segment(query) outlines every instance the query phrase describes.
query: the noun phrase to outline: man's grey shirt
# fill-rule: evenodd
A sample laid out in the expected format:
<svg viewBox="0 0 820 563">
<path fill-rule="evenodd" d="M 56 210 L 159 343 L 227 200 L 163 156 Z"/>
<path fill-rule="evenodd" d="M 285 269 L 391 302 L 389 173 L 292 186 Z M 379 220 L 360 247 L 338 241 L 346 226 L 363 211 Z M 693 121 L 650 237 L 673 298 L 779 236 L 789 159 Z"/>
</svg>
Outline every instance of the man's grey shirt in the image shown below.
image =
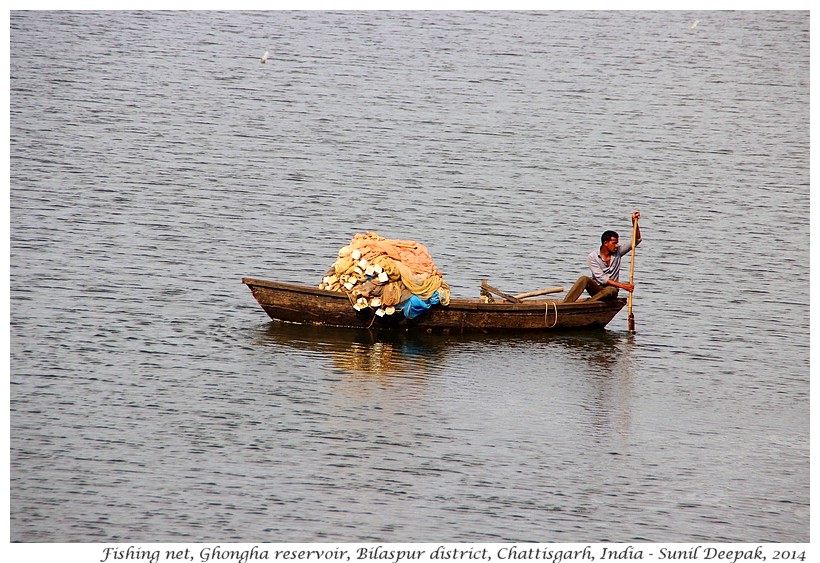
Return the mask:
<svg viewBox="0 0 820 563">
<path fill-rule="evenodd" d="M 609 266 L 600 255 L 600 249 L 592 251 L 588 256 L 588 262 L 594 280 L 601 285 L 607 285 L 607 281 L 611 279 L 615 281 L 619 281 L 621 258 L 632 250 L 631 240 L 628 244 L 619 244 L 617 251 L 611 257 Z M 641 243 L 641 239 L 637 239 L 636 246 Z"/>
</svg>

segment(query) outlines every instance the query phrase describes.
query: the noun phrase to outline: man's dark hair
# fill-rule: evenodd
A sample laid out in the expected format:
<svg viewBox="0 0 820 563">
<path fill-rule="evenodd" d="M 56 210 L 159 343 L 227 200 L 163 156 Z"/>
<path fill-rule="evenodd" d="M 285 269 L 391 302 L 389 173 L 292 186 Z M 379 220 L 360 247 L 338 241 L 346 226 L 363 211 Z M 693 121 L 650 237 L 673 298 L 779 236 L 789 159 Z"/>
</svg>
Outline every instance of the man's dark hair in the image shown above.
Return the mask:
<svg viewBox="0 0 820 563">
<path fill-rule="evenodd" d="M 606 230 L 601 236 L 601 242 L 602 246 L 605 242 L 607 242 L 614 237 L 615 238 L 619 238 L 619 236 L 617 232 L 610 230 Z"/>
</svg>

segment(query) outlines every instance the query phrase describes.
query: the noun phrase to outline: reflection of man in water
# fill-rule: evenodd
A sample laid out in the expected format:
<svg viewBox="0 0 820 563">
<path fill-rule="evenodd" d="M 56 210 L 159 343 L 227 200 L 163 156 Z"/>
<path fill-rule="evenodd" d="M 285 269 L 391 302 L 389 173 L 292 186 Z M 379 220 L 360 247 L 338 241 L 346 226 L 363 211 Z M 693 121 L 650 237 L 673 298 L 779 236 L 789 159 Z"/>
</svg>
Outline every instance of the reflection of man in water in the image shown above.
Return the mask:
<svg viewBox="0 0 820 563">
<path fill-rule="evenodd" d="M 628 292 L 634 291 L 634 284 L 620 282 L 619 277 L 621 261 L 621 257 L 633 250 L 631 240 L 623 245 L 619 243 L 619 235 L 616 231 L 606 230 L 601 237 L 601 247 L 596 251 L 592 251 L 588 256 L 588 261 L 592 277 L 582 276 L 578 279 L 567 294 L 565 302 L 575 302 L 585 289 L 591 296 L 591 300 L 608 300 L 617 298 L 619 289 L 623 289 Z M 632 214 L 632 221 L 634 226 L 640 217 L 640 212 L 636 210 Z M 640 228 L 637 226 L 636 237 L 636 247 L 641 241 Z"/>
</svg>

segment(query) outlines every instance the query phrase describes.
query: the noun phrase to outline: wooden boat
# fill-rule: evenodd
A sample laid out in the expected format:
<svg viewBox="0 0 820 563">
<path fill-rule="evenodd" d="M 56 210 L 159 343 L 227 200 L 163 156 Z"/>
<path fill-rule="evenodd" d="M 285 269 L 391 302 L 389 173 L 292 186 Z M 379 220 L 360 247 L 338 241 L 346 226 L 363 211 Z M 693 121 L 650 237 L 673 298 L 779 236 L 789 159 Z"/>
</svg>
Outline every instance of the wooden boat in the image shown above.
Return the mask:
<svg viewBox="0 0 820 563">
<path fill-rule="evenodd" d="M 486 303 L 480 299 L 451 299 L 448 306 L 435 306 L 413 320 L 407 319 L 401 313 L 380 317 L 371 309 L 355 310 L 346 294 L 305 286 L 245 277 L 241 281 L 248 286 L 255 298 L 271 319 L 290 323 L 434 333 L 553 331 L 557 330 L 605 327 L 626 304 L 626 299 L 620 298 L 596 301 L 584 299 L 571 303 L 550 299 L 529 299 L 514 303 L 506 301 Z"/>
</svg>

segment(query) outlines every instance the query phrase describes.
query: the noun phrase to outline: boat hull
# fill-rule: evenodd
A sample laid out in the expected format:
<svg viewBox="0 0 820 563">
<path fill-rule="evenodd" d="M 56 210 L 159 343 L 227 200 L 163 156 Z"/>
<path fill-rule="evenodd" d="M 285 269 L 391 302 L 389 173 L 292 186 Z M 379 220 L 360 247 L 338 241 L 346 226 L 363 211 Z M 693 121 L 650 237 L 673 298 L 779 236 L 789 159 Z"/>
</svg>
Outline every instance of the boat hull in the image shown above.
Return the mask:
<svg viewBox="0 0 820 563">
<path fill-rule="evenodd" d="M 255 299 L 272 320 L 291 323 L 374 329 L 436 333 L 547 331 L 605 327 L 626 304 L 626 299 L 603 301 L 582 300 L 572 303 L 564 303 L 558 300 L 543 299 L 512 303 L 503 302 L 485 303 L 478 299 L 451 299 L 448 306 L 435 306 L 411 321 L 399 313 L 379 318 L 372 309 L 355 310 L 346 294 L 317 289 L 312 287 L 264 280 L 246 277 L 242 280 L 250 289 Z"/>
</svg>

